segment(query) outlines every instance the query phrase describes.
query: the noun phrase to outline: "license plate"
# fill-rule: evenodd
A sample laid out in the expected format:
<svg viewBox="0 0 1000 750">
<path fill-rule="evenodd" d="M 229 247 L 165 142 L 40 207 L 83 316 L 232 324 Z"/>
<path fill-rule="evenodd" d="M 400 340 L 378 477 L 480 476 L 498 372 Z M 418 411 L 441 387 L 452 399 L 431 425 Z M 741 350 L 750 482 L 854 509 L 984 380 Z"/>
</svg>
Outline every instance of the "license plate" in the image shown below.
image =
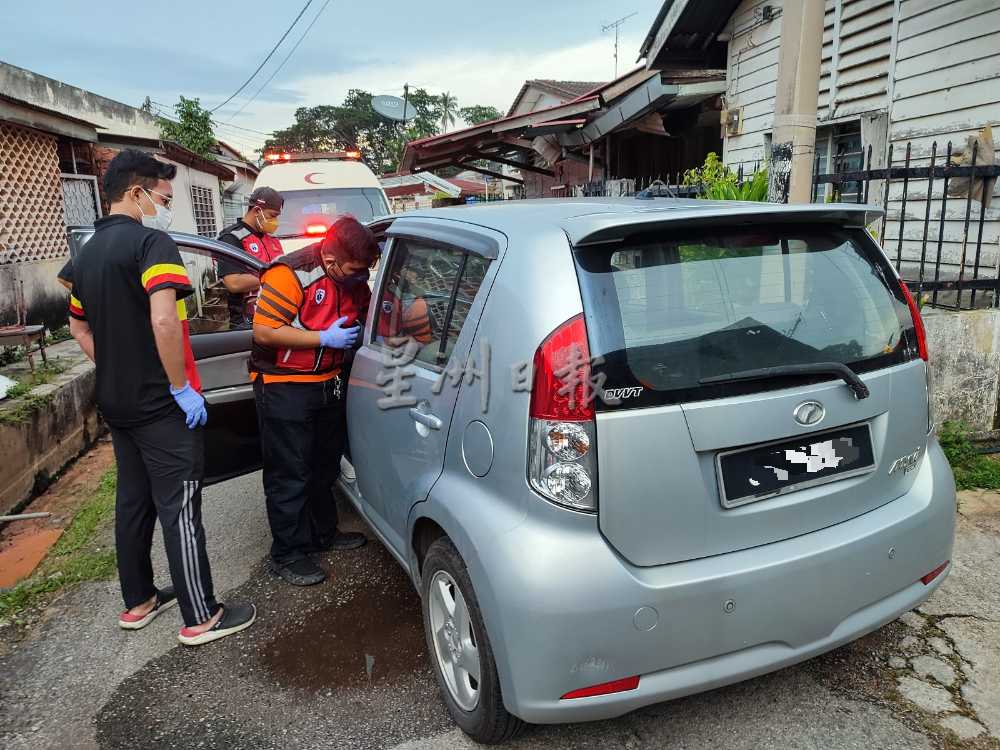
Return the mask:
<svg viewBox="0 0 1000 750">
<path fill-rule="evenodd" d="M 866 473 L 876 469 L 870 429 L 868 423 L 759 445 L 752 448 L 720 453 L 716 459 L 722 505 L 729 508 L 801 489 Z"/>
</svg>

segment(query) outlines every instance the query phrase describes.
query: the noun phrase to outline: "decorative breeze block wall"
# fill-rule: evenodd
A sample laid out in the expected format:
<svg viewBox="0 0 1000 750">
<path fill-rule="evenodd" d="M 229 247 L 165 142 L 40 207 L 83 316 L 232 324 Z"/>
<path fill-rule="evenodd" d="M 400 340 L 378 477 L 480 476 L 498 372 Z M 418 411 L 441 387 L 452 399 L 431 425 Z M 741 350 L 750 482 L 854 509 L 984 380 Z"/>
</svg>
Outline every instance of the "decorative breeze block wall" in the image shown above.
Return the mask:
<svg viewBox="0 0 1000 750">
<path fill-rule="evenodd" d="M 60 257 L 68 253 L 64 205 L 55 137 L 0 121 L 0 263 L 15 263 Z"/>
</svg>

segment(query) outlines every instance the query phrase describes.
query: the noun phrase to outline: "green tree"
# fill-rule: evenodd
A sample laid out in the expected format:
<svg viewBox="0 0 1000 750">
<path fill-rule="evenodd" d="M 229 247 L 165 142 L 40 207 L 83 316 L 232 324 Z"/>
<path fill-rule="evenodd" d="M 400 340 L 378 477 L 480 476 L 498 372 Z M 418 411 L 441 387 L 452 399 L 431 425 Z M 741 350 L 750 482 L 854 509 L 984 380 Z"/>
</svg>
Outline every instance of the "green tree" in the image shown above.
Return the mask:
<svg viewBox="0 0 1000 750">
<path fill-rule="evenodd" d="M 189 99 L 181 95 L 175 109 L 178 121 L 174 121 L 161 118 L 159 122 L 161 139 L 173 141 L 202 156 L 213 159 L 212 150 L 216 147 L 217 141 L 212 128 L 211 114 L 200 106 L 199 98 Z"/>
<path fill-rule="evenodd" d="M 449 125 L 454 125 L 456 121 L 459 111 L 457 98 L 452 96 L 449 92 L 444 92 L 437 98 L 438 102 L 438 110 L 442 127 L 442 132 L 447 132 Z"/>
<path fill-rule="evenodd" d="M 377 113 L 371 106 L 372 94 L 363 90 L 351 89 L 340 106 L 326 105 L 298 109 L 295 113 L 295 122 L 287 128 L 274 132 L 264 145 L 265 152 L 286 151 L 310 152 L 315 151 L 359 150 L 363 160 L 376 173 L 394 171 L 402 157 L 407 142 L 436 135 L 439 117 L 436 98 L 421 88 L 410 92 L 409 101 L 417 113 L 402 133 L 399 123 L 388 120 Z"/>
<path fill-rule="evenodd" d="M 503 117 L 503 113 L 495 107 L 489 106 L 477 105 L 459 109 L 459 115 L 464 122 L 471 126 L 479 125 L 501 119 Z"/>
<path fill-rule="evenodd" d="M 408 124 L 405 135 L 407 142 L 432 137 L 439 133 L 438 126 L 440 119 L 440 98 L 429 94 L 423 87 L 409 91 L 408 102 L 416 109 L 417 115 Z"/>
</svg>

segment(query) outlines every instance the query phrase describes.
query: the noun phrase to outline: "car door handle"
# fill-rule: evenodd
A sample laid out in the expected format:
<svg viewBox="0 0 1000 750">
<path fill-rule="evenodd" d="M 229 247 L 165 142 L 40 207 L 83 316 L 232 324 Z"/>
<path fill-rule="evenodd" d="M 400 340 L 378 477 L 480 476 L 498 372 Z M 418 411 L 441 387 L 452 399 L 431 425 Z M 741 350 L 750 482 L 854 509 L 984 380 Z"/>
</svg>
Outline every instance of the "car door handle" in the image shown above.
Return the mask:
<svg viewBox="0 0 1000 750">
<path fill-rule="evenodd" d="M 426 414 L 421 412 L 415 408 L 409 408 L 409 416 L 416 422 L 432 430 L 439 430 L 442 428 L 443 424 L 440 418 L 432 414 Z"/>
</svg>

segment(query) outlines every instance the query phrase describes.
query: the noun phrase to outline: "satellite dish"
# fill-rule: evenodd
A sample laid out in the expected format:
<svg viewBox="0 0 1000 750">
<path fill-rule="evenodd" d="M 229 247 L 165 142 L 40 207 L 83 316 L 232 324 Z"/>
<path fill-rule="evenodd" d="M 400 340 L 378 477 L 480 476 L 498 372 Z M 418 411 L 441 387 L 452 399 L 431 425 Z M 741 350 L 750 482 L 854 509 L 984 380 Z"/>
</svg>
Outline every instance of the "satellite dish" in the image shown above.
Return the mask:
<svg viewBox="0 0 1000 750">
<path fill-rule="evenodd" d="M 414 119 L 417 115 L 417 109 L 411 104 L 398 97 L 389 95 L 376 96 L 370 101 L 374 110 L 388 119 L 399 121 L 405 121 Z"/>
</svg>

